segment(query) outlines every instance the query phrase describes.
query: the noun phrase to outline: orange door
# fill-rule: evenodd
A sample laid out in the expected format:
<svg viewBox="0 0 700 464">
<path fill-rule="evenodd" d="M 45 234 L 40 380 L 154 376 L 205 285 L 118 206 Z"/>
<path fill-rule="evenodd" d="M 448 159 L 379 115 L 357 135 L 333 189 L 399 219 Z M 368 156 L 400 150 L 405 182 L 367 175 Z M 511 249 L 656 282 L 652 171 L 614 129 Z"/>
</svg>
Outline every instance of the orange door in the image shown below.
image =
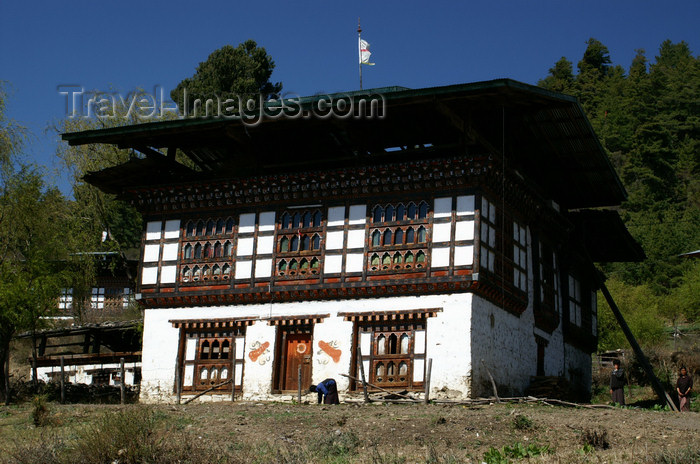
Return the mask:
<svg viewBox="0 0 700 464">
<path fill-rule="evenodd" d="M 312 355 L 311 334 L 288 334 L 286 338 L 286 370 L 285 375 L 284 390 L 298 390 L 298 372 L 300 366 L 301 368 L 302 389 L 308 389 L 311 383 L 311 359 Z"/>
</svg>

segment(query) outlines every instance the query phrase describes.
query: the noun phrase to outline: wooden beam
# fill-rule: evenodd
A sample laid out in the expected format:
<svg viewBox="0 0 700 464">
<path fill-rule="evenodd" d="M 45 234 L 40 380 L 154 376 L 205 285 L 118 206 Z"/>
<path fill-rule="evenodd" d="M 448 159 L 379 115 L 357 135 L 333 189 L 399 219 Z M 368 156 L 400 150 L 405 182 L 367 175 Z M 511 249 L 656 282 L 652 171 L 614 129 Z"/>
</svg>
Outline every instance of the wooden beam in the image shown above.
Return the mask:
<svg viewBox="0 0 700 464">
<path fill-rule="evenodd" d="M 660 400 L 666 403 L 672 411 L 678 411 L 678 409 L 656 376 L 652 367 L 626 322 L 605 284 L 600 277 L 599 282 L 601 290 L 612 311 L 616 318 L 618 323 L 631 346 L 636 356 L 650 380 L 655 391 Z"/>
</svg>

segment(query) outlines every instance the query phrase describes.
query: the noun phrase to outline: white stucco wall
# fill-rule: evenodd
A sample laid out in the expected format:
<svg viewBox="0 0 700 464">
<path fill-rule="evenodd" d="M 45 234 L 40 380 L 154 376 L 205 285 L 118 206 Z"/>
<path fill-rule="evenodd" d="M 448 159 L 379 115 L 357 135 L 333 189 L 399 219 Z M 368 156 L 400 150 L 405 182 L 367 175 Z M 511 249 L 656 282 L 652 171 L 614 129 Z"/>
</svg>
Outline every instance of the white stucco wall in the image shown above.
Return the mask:
<svg viewBox="0 0 700 464">
<path fill-rule="evenodd" d="M 76 365 L 65 365 L 64 368 L 65 381 L 71 383 L 92 384 L 92 371 L 100 370 L 119 371 L 120 367 L 120 363 L 104 363 L 100 364 Z M 37 378 L 47 383 L 53 378 L 57 379 L 60 374 L 61 370 L 60 366 L 54 366 L 50 367 L 37 367 Z M 125 381 L 127 385 L 134 385 L 134 370 L 141 367 L 141 363 L 137 362 L 125 362 Z M 109 385 L 116 385 L 110 375 Z"/>
<path fill-rule="evenodd" d="M 469 390 L 470 354 L 470 319 L 472 294 L 459 294 L 371 299 L 268 304 L 256 305 L 150 309 L 145 311 L 142 365 L 141 402 L 173 402 L 179 330 L 173 327 L 169 320 L 216 318 L 261 318 L 246 329 L 243 393 L 243 399 L 256 400 L 289 400 L 289 396 L 271 394 L 276 334 L 276 327 L 268 325 L 267 318 L 282 316 L 331 315 L 314 326 L 313 341 L 312 378 L 315 383 L 331 376 L 337 380 L 341 397 L 347 390 L 349 381 L 338 374 L 350 372 L 353 324 L 337 314 L 343 312 L 394 311 L 434 308 L 442 309 L 435 317 L 428 318 L 426 341 L 426 359 L 433 358 L 431 396 L 467 397 Z M 321 350 L 319 341 L 328 343 L 342 352 L 337 363 Z M 249 357 L 250 352 L 265 342 L 269 343 L 267 350 L 254 361 Z M 204 400 L 226 399 L 226 396 L 217 395 Z"/>
<path fill-rule="evenodd" d="M 473 396 L 492 396 L 492 389 L 486 368 L 490 371 L 499 390 L 499 396 L 508 396 L 522 393 L 529 384 L 531 376 L 536 375 L 537 347 L 533 333 L 534 321 L 530 308 L 519 317 L 511 314 L 478 296 L 474 296 L 471 333 L 472 348 L 473 384 Z"/>
</svg>

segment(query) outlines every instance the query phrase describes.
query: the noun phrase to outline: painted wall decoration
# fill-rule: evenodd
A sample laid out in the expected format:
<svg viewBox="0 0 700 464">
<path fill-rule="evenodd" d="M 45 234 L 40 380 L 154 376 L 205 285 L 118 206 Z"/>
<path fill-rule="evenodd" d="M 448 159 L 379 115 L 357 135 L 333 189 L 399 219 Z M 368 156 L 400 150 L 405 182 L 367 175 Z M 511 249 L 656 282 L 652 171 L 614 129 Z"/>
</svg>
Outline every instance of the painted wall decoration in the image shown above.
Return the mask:
<svg viewBox="0 0 700 464">
<path fill-rule="evenodd" d="M 251 344 L 249 353 L 249 357 L 253 362 L 257 362 L 261 365 L 265 365 L 271 359 L 269 347 L 271 342 L 264 342 L 256 341 Z"/>
<path fill-rule="evenodd" d="M 334 363 L 339 363 L 342 352 L 338 347 L 339 345 L 338 341 L 334 340 L 327 342 L 322 340 L 318 342 L 320 350 L 318 352 L 319 357 L 317 357 L 319 364 L 328 364 L 329 358 L 333 360 Z M 324 353 L 327 356 L 323 356 Z"/>
</svg>

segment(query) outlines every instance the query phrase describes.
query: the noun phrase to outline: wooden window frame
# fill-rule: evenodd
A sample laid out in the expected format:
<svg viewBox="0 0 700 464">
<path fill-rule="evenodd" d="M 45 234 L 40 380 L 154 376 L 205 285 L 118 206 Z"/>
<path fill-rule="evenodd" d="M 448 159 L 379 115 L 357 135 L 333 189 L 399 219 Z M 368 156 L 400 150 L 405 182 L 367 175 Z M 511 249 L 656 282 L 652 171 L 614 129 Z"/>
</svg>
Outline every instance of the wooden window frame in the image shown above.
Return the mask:
<svg viewBox="0 0 700 464">
<path fill-rule="evenodd" d="M 229 379 L 234 375 L 233 365 L 240 363 L 240 359 L 236 359 L 235 354 L 236 347 L 235 342 L 236 338 L 245 337 L 244 327 L 234 327 L 221 330 L 191 329 L 181 329 L 180 366 L 180 387 L 182 392 L 188 394 L 200 393 Z M 228 343 L 228 354 L 226 358 L 202 357 L 204 344 L 209 343 L 210 348 L 216 340 L 221 348 L 224 343 Z M 191 360 L 185 359 L 187 339 L 196 338 L 195 359 Z M 211 390 L 211 394 L 231 392 L 234 381 Z M 213 369 L 217 369 L 217 378 L 211 379 L 208 375 L 206 383 L 201 381 L 201 373 L 205 368 L 209 374 Z M 185 386 L 185 372 L 188 366 L 192 366 L 192 385 Z M 242 387 L 243 372 L 240 371 L 241 385 L 236 385 L 236 391 L 241 391 Z M 227 369 L 227 377 L 219 377 L 223 369 Z M 240 370 L 245 365 L 241 362 Z M 234 372 L 237 377 L 240 373 Z"/>
<path fill-rule="evenodd" d="M 432 233 L 432 209 L 428 201 L 423 199 L 389 203 L 378 203 L 370 208 L 368 227 L 368 246 L 365 267 L 366 271 L 371 274 L 428 272 L 429 266 L 429 246 Z M 396 243 L 396 234 L 400 229 L 402 233 L 402 243 Z M 413 230 L 414 237 L 412 242 L 408 242 L 408 234 L 409 228 Z M 409 217 L 409 212 L 412 204 L 416 207 L 414 217 Z M 419 241 L 419 232 L 422 227 L 425 232 L 424 240 Z M 384 243 L 388 233 L 391 238 L 391 243 Z M 374 238 L 379 232 L 379 243 L 376 245 Z M 391 218 L 387 221 L 386 212 L 391 210 Z M 402 217 L 398 218 L 396 214 L 402 210 Z M 389 262 L 385 263 L 385 256 L 389 256 Z M 418 262 L 420 253 L 424 259 Z M 408 257 L 412 257 L 412 261 L 407 261 Z M 375 256 L 379 261 L 375 263 Z"/>
<path fill-rule="evenodd" d="M 178 255 L 176 282 L 178 286 L 194 286 L 211 285 L 224 283 L 229 284 L 233 280 L 234 262 L 236 251 L 236 235 L 237 229 L 234 215 L 222 215 L 217 217 L 212 216 L 202 217 L 190 217 L 181 221 L 181 230 L 179 242 L 180 248 Z M 195 279 L 194 267 L 198 267 L 202 271 L 199 278 Z M 197 234 L 199 223 L 203 224 L 203 234 Z M 197 258 L 195 250 L 198 245 L 201 249 L 201 256 Z M 222 254 L 217 257 L 215 251 L 218 243 Z M 225 251 L 227 242 L 230 244 L 230 252 L 227 256 Z M 208 246 L 211 251 L 210 256 L 206 256 L 204 251 Z M 213 272 L 216 265 L 221 272 L 218 276 Z M 211 222 L 213 225 L 211 234 L 207 234 Z M 224 273 L 224 268 L 228 264 L 229 274 Z M 191 249 L 191 255 L 187 257 L 187 246 Z M 207 276 L 204 271 L 206 266 L 210 271 Z M 219 231 L 219 224 L 223 224 L 223 229 Z M 187 277 L 188 269 L 191 273 L 191 277 Z M 189 235 L 193 229 L 195 234 Z M 162 254 L 159 260 L 162 261 Z"/>
<path fill-rule="evenodd" d="M 327 221 L 322 206 L 306 208 L 287 208 L 277 215 L 276 232 L 274 239 L 274 280 L 287 280 L 317 278 L 321 276 L 323 268 L 323 257 L 325 245 L 325 229 Z M 302 244 L 305 239 L 309 239 L 309 248 L 302 251 Z M 288 244 L 286 251 L 282 251 L 284 240 Z M 314 246 L 314 237 L 318 237 L 318 247 Z M 291 244 L 296 240 L 296 249 L 292 250 Z M 304 263 L 308 264 L 307 268 L 303 267 Z M 307 216 L 311 220 L 306 222 Z M 293 264 L 297 266 L 292 269 Z M 294 219 L 298 216 L 299 220 Z"/>
</svg>

